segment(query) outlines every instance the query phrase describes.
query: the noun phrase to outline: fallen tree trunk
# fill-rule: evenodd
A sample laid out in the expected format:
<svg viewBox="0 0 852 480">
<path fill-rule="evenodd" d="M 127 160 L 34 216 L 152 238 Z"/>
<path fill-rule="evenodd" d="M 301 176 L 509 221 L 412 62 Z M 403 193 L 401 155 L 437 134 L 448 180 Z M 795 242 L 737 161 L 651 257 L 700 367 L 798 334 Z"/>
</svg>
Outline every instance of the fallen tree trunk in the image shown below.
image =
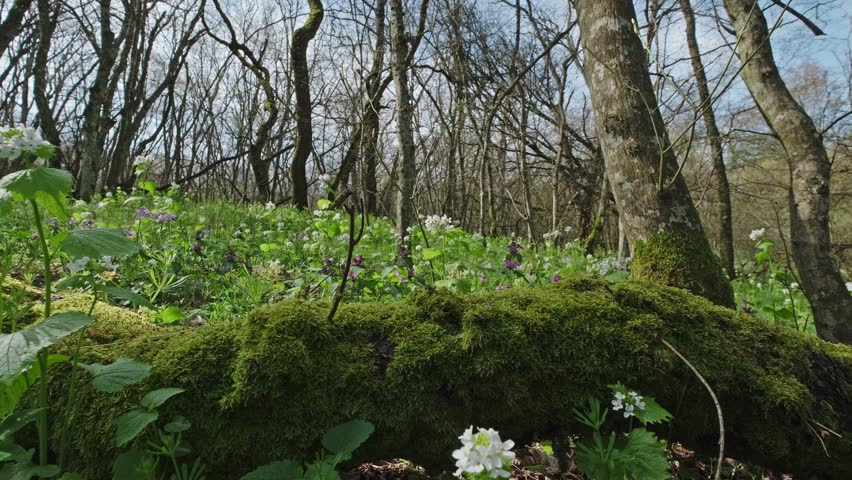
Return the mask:
<svg viewBox="0 0 852 480">
<path fill-rule="evenodd" d="M 585 431 L 576 425 L 572 411 L 593 396 L 608 402 L 607 384 L 620 382 L 654 397 L 674 414 L 671 434 L 665 425 L 663 435 L 714 456 L 718 435 L 715 407 L 704 389 L 661 340 L 669 341 L 693 363 L 718 394 L 726 421 L 728 456 L 808 478 L 852 478 L 852 347 L 831 344 L 721 307 L 677 289 L 637 283 L 609 284 L 579 276 L 549 287 L 460 296 L 444 291 L 419 293 L 404 301 L 343 304 L 333 322 L 327 322 L 327 304 L 290 301 L 260 309 L 244 322 L 149 334 L 130 341 L 84 348 L 87 360 L 104 361 L 127 355 L 151 363 L 155 372 L 143 388 L 119 395 L 97 394 L 87 385 L 73 434 L 76 466 L 88 479 L 111 478 L 110 467 L 116 454 L 114 418 L 133 407 L 146 390 L 166 386 L 184 387 L 188 392 L 171 399 L 163 416 L 184 415 L 193 421 L 186 437 L 208 467 L 209 479 L 234 479 L 269 460 L 312 458 L 322 432 L 334 424 L 356 417 L 374 422 L 377 432 L 356 454 L 356 460 L 399 457 L 427 466 L 433 473 L 450 466 L 458 435 L 470 424 L 494 428 L 517 441 Z M 57 371 L 52 388 L 60 402 L 65 378 Z M 844 436 L 826 434 L 826 427 Z"/>
</svg>

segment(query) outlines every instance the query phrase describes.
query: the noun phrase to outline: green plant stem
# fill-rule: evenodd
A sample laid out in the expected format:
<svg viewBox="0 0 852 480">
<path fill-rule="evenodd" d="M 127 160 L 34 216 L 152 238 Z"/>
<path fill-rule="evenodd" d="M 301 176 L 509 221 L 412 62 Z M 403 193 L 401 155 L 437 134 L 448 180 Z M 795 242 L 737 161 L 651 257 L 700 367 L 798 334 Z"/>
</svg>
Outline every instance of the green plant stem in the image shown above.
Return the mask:
<svg viewBox="0 0 852 480">
<path fill-rule="evenodd" d="M 38 361 L 41 372 L 41 380 L 39 384 L 39 404 L 40 410 L 38 422 L 39 454 L 39 464 L 43 467 L 47 465 L 48 449 L 48 381 L 47 373 L 48 365 L 48 351 L 44 349 L 38 353 Z M 39 208 L 35 200 L 30 200 L 43 257 L 44 267 L 44 320 L 51 316 L 51 257 L 46 239 Z"/>
<path fill-rule="evenodd" d="M 60 435 L 60 447 L 58 463 L 61 469 L 63 468 L 68 448 L 69 434 L 71 423 L 71 419 L 76 415 L 79 405 L 75 393 L 79 369 L 78 365 L 79 355 L 82 343 L 85 336 L 85 329 L 81 329 L 78 334 L 73 355 L 70 361 L 72 366 L 68 391 L 68 399 L 65 411 L 65 415 Z M 91 317 L 97 303 L 98 293 L 95 288 L 93 291 L 93 300 L 88 311 L 87 315 Z"/>
</svg>

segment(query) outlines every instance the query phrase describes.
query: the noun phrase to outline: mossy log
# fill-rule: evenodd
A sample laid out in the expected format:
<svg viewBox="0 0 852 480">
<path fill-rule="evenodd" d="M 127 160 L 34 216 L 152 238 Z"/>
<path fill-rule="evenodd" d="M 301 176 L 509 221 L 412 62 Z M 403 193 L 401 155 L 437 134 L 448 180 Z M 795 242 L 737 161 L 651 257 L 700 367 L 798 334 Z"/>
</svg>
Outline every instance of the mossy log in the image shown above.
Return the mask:
<svg viewBox="0 0 852 480">
<path fill-rule="evenodd" d="M 822 341 L 715 305 L 679 289 L 632 282 L 613 285 L 579 276 L 548 287 L 459 296 L 446 291 L 422 292 L 402 301 L 343 304 L 332 323 L 327 321 L 328 304 L 292 300 L 261 309 L 242 322 L 144 334 L 133 340 L 84 348 L 88 361 L 107 361 L 125 355 L 152 363 L 154 370 L 146 385 L 117 394 L 98 394 L 86 385 L 73 432 L 75 466 L 89 479 L 110 478 L 116 417 L 134 406 L 147 389 L 173 385 L 188 390 L 168 402 L 162 416 L 185 415 L 193 424 L 186 437 L 209 468 L 211 479 L 236 479 L 254 467 L 278 459 L 311 458 L 318 448 L 320 434 L 332 425 L 357 417 L 375 423 L 376 434 L 357 452 L 355 460 L 400 457 L 427 466 L 433 474 L 450 465 L 458 434 L 470 424 L 494 428 L 519 442 L 586 430 L 576 424 L 572 411 L 591 397 L 608 398 L 607 384 L 620 382 L 654 397 L 675 415 L 672 426 L 663 426 L 660 434 L 714 456 L 718 437 L 716 411 L 705 389 L 660 340 L 671 342 L 697 367 L 720 397 L 727 432 L 725 455 L 795 474 L 795 478 L 852 479 L 852 348 Z M 53 396 L 61 402 L 67 376 L 57 369 L 52 378 Z"/>
</svg>

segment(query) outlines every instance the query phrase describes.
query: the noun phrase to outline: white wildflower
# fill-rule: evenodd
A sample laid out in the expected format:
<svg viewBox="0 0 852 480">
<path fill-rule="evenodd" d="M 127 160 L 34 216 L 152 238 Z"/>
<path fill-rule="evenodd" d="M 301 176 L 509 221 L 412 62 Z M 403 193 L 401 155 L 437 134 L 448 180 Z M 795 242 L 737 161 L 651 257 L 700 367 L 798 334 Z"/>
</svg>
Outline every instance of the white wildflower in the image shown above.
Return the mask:
<svg viewBox="0 0 852 480">
<path fill-rule="evenodd" d="M 846 282 L 845 286 L 846 286 L 847 291 L 852 292 L 852 282 Z"/>
<path fill-rule="evenodd" d="M 635 415 L 636 410 L 643 411 L 645 410 L 646 405 L 641 395 L 634 391 L 629 391 L 626 395 L 621 392 L 616 392 L 612 404 L 613 411 L 618 411 L 623 410 L 623 415 L 625 419 Z"/>
<path fill-rule="evenodd" d="M 67 269 L 73 273 L 79 273 L 85 270 L 90 260 L 89 257 L 82 257 L 75 260 L 65 265 Z"/>
<path fill-rule="evenodd" d="M 116 271 L 119 267 L 119 266 L 113 263 L 112 258 L 111 256 L 104 256 L 103 258 L 102 256 L 100 263 L 102 267 L 109 271 Z"/>
<path fill-rule="evenodd" d="M 790 289 L 795 289 L 799 288 L 799 284 L 795 282 L 794 282 L 790 284 Z"/>
<path fill-rule="evenodd" d="M 762 238 L 765 234 L 765 228 L 762 228 L 753 230 L 750 232 L 749 237 L 752 241 L 757 241 Z"/>
<path fill-rule="evenodd" d="M 265 209 L 268 210 L 272 210 L 276 207 L 275 203 L 270 201 L 265 204 Z"/>
<path fill-rule="evenodd" d="M 478 432 L 474 435 L 472 425 L 459 438 L 462 443 L 462 447 L 454 451 L 452 455 L 456 460 L 456 470 L 455 475 L 461 475 L 465 473 L 478 474 L 485 473 L 494 478 L 510 478 L 510 473 L 506 468 L 507 464 L 515 458 L 515 454 L 510 449 L 514 447 L 514 443 L 511 439 L 504 442 L 500 439 L 499 433 L 493 429 L 487 429 L 477 428 Z"/>
<path fill-rule="evenodd" d="M 455 229 L 454 221 L 449 217 L 445 215 L 441 216 L 435 215 L 428 215 L 424 221 L 424 226 L 426 230 L 433 233 L 437 233 L 449 231 Z"/>
</svg>

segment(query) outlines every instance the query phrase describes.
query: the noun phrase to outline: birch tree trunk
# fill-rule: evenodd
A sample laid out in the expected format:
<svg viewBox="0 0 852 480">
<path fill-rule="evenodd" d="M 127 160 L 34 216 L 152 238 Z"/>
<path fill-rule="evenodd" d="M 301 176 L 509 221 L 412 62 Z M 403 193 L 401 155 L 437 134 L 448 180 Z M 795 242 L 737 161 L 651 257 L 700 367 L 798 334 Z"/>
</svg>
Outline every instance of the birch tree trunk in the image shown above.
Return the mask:
<svg viewBox="0 0 852 480">
<path fill-rule="evenodd" d="M 719 228 L 718 244 L 722 265 L 731 280 L 735 277 L 732 214 L 730 187 L 727 176 L 721 137 L 716 121 L 712 101 L 696 36 L 696 30 L 694 14 L 689 0 L 679 0 L 685 23 L 686 37 L 692 67 L 699 96 L 699 107 L 704 123 L 713 161 L 713 179 L 716 187 Z"/>
<path fill-rule="evenodd" d="M 606 170 L 630 244 L 634 245 L 633 278 L 651 280 L 686 289 L 724 306 L 734 306 L 732 287 L 708 241 L 684 179 L 678 172 L 678 165 L 670 144 L 649 77 L 642 42 L 634 31 L 635 13 L 631 0 L 575 0 L 584 50 L 586 81 L 590 90 L 597 129 L 606 164 Z"/>
<path fill-rule="evenodd" d="M 415 161 L 415 148 L 412 130 L 412 114 L 413 110 L 411 101 L 408 77 L 408 43 L 406 38 L 404 8 L 402 0 L 391 0 L 391 69 L 396 91 L 396 104 L 400 165 L 397 189 L 397 206 L 396 225 L 399 245 L 402 249 L 406 243 L 404 239 L 408 234 L 408 227 L 412 225 L 414 220 L 413 197 L 414 192 L 416 168 Z"/>
<path fill-rule="evenodd" d="M 295 148 L 291 168 L 291 173 L 293 185 L 293 198 L 295 205 L 299 208 L 304 209 L 308 207 L 308 200 L 306 167 L 307 161 L 312 151 L 312 115 L 309 71 L 307 61 L 307 49 L 310 42 L 315 36 L 324 17 L 323 3 L 319 0 L 309 0 L 309 15 L 304 25 L 293 32 L 291 51 L 291 66 L 293 73 L 296 102 L 296 121 L 297 125 L 295 141 Z"/>
<path fill-rule="evenodd" d="M 832 252 L 829 225 L 830 189 L 831 166 L 819 133 L 813 121 L 791 94 L 779 73 L 773 57 L 766 20 L 757 2 L 753 0 L 725 0 L 724 4 L 737 35 L 738 43 L 737 53 L 743 64 L 741 75 L 764 118 L 781 142 L 787 154 L 790 171 L 790 188 L 788 193 L 792 247 L 792 255 L 797 267 L 802 288 L 812 307 L 817 334 L 825 340 L 852 344 L 852 298 L 846 288 Z"/>
</svg>

